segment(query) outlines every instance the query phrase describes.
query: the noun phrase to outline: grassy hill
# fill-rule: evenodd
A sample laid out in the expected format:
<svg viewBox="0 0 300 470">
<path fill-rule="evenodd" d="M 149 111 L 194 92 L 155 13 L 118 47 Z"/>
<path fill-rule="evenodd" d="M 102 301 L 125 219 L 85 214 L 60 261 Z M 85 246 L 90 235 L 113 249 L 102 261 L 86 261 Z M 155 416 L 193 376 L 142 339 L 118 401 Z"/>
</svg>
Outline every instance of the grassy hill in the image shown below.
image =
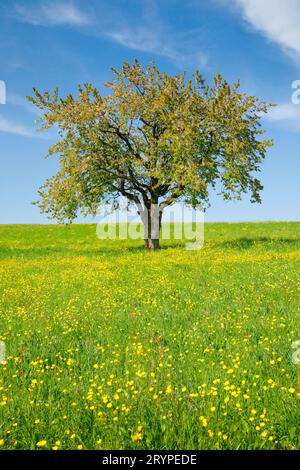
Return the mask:
<svg viewBox="0 0 300 470">
<path fill-rule="evenodd" d="M 299 373 L 292 361 L 292 342 L 300 339 L 300 223 L 247 223 L 241 224 L 205 224 L 205 247 L 197 251 L 184 250 L 184 240 L 162 241 L 162 250 L 154 253 L 145 252 L 141 241 L 119 240 L 98 240 L 94 225 L 55 226 L 0 226 L 0 339 L 6 342 L 7 363 L 0 366 L 0 444 L 3 448 L 106 449 L 138 448 L 159 449 L 300 449 Z"/>
</svg>

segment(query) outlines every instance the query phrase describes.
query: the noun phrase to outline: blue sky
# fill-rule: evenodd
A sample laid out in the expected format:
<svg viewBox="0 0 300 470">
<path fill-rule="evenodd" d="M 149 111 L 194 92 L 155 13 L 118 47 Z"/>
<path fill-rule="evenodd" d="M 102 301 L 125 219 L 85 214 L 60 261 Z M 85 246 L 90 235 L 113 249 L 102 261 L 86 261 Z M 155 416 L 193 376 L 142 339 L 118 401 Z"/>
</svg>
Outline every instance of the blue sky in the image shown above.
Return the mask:
<svg viewBox="0 0 300 470">
<path fill-rule="evenodd" d="M 299 178 L 300 172 L 299 148 L 300 106 L 292 103 L 292 83 L 300 78 L 300 0 L 294 0 L 152 0 L 71 0 L 12 0 L 2 0 L 0 7 L 0 79 L 6 83 L 7 103 L 0 106 L 0 165 L 0 223 L 46 223 L 47 219 L 30 203 L 35 200 L 38 188 L 46 178 L 55 173 L 57 166 L 55 159 L 45 159 L 47 148 L 55 141 L 55 132 L 51 130 L 44 134 L 36 132 L 38 115 L 24 98 L 34 86 L 41 90 L 51 90 L 57 85 L 62 94 L 75 91 L 78 84 L 88 81 L 102 88 L 102 84 L 111 77 L 110 67 L 119 67 L 124 60 L 131 61 L 136 57 L 144 64 L 154 60 L 159 68 L 169 73 L 185 70 L 189 73 L 198 68 L 207 79 L 220 71 L 228 81 L 241 80 L 242 90 L 279 105 L 264 122 L 268 137 L 274 138 L 275 145 L 268 153 L 260 175 L 264 185 L 263 204 L 251 205 L 247 196 L 242 202 L 228 203 L 212 193 L 211 206 L 206 215 L 206 221 L 300 220 L 299 200 L 300 192 Z"/>
</svg>

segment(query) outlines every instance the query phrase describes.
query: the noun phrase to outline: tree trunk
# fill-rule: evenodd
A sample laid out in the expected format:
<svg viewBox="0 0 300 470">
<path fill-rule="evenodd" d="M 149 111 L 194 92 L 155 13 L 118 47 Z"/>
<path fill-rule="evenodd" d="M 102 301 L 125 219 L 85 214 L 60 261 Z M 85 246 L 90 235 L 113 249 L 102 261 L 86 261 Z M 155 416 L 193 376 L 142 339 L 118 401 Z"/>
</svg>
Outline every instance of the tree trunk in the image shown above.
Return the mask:
<svg viewBox="0 0 300 470">
<path fill-rule="evenodd" d="M 159 239 L 154 239 L 148 238 L 146 239 L 145 240 L 145 249 L 149 250 L 153 250 L 154 251 L 159 249 Z"/>
<path fill-rule="evenodd" d="M 150 208 L 145 208 L 141 216 L 144 226 L 144 230 L 145 248 L 149 250 L 153 250 L 154 251 L 159 249 L 160 227 L 161 229 L 162 212 L 160 209 L 158 204 L 151 204 Z"/>
</svg>

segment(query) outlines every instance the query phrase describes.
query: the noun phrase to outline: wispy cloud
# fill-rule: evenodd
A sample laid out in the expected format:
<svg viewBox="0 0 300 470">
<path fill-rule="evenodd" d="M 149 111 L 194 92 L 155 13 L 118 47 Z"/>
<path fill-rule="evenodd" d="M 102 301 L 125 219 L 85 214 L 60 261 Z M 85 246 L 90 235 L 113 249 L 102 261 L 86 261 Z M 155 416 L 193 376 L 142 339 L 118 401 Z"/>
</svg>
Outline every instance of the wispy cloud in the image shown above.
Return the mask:
<svg viewBox="0 0 300 470">
<path fill-rule="evenodd" d="M 90 1 L 88 9 L 85 5 L 89 2 L 82 3 L 69 0 L 33 0 L 35 2 L 15 3 L 14 16 L 17 20 L 34 25 L 39 25 L 47 27 L 60 26 L 70 26 L 80 28 L 84 33 L 98 37 L 105 37 L 126 48 L 166 58 L 179 67 L 192 65 L 196 67 L 204 67 L 207 63 L 207 55 L 198 47 L 197 34 L 191 35 L 169 29 L 169 25 L 165 23 L 159 10 L 159 3 L 151 0 L 142 0 L 140 7 L 142 11 L 135 16 L 127 15 L 124 9 L 113 7 L 108 0 L 104 0 L 99 4 Z"/>
<path fill-rule="evenodd" d="M 114 31 L 106 32 L 105 35 L 117 43 L 124 47 L 138 51 L 154 54 L 158 56 L 165 57 L 169 59 L 176 64 L 180 66 L 184 65 L 205 66 L 207 63 L 207 55 L 198 50 L 191 50 L 191 46 L 189 43 L 189 47 L 184 47 L 185 45 L 180 38 L 176 38 L 171 34 L 166 34 L 151 27 L 141 27 L 133 28 L 128 27 Z"/>
<path fill-rule="evenodd" d="M 37 132 L 23 125 L 10 120 L 0 115 L 0 132 L 8 133 L 18 135 L 24 137 L 35 138 L 46 139 L 46 140 L 50 139 L 50 137 Z"/>
<path fill-rule="evenodd" d="M 178 32 L 165 18 L 162 12 L 161 3 L 156 0 L 144 0 L 141 4 L 141 12 L 138 16 L 138 20 L 130 17 L 123 13 L 122 18 L 119 17 L 104 29 L 103 34 L 118 44 L 129 49 L 142 52 L 161 57 L 165 57 L 178 67 L 185 67 L 191 65 L 195 67 L 204 67 L 207 63 L 208 59 L 206 54 L 199 48 L 198 35 L 199 31 L 194 31 L 192 35 L 189 35 L 189 31 L 182 31 Z"/>
<path fill-rule="evenodd" d="M 40 110 L 26 100 L 26 98 L 17 94 L 12 92 L 8 92 L 7 95 L 7 104 L 10 105 L 20 107 L 27 111 L 28 112 L 32 113 L 38 116 L 41 114 Z"/>
<path fill-rule="evenodd" d="M 271 109 L 267 115 L 266 115 L 268 120 L 273 121 L 296 121 L 300 123 L 300 105 L 296 105 L 291 103 L 283 103 Z"/>
<path fill-rule="evenodd" d="M 299 0 L 220 0 L 221 2 L 230 6 L 235 5 L 241 13 L 244 20 L 253 28 L 265 36 L 269 40 L 278 44 L 281 48 L 298 62 L 300 61 L 300 4 Z"/>
<path fill-rule="evenodd" d="M 73 2 L 67 1 L 68 2 L 60 1 L 45 1 L 36 3 L 23 5 L 25 4 L 16 3 L 14 9 L 14 16 L 19 20 L 33 25 L 50 26 L 68 25 L 71 26 L 86 26 L 93 23 L 91 16 L 85 11 L 80 10 Z"/>
<path fill-rule="evenodd" d="M 277 124 L 292 132 L 299 132 L 300 128 L 300 105 L 296 105 L 291 103 L 281 103 L 275 107 L 270 110 L 267 115 L 264 116 L 264 119 L 274 124 Z"/>
<path fill-rule="evenodd" d="M 173 59 L 175 54 L 173 52 L 167 45 L 160 43 L 159 38 L 156 32 L 150 29 L 141 27 L 137 28 L 125 28 L 116 31 L 106 32 L 105 35 L 110 38 L 115 42 L 123 46 L 131 49 L 138 50 L 144 52 L 157 52 L 162 55 L 171 56 Z"/>
</svg>

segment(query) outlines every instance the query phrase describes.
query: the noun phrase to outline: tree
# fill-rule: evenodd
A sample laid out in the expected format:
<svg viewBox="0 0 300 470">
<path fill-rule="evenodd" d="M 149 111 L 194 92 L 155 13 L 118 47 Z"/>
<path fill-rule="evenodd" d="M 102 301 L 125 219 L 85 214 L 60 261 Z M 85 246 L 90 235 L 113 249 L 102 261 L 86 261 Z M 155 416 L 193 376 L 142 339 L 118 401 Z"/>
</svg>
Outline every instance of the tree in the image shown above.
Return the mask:
<svg viewBox="0 0 300 470">
<path fill-rule="evenodd" d="M 260 139 L 263 132 L 260 122 L 262 115 L 268 111 L 269 105 L 240 91 L 239 82 L 231 85 L 218 74 L 209 86 L 197 70 L 189 80 L 185 73 L 172 76 L 161 72 L 153 65 L 144 68 L 136 59 L 132 65 L 125 62 L 120 71 L 113 69 L 114 76 L 112 81 L 105 84 L 112 92 L 104 97 L 90 84 L 79 86 L 77 98 L 70 94 L 65 98 L 60 98 L 57 87 L 52 94 L 46 92 L 42 94 L 34 89 L 34 96 L 27 98 L 42 111 L 42 129 L 58 126 L 60 140 L 50 148 L 49 155 L 59 155 L 60 168 L 57 175 L 47 180 L 40 189 L 38 205 L 43 212 L 60 221 L 72 221 L 79 212 L 95 215 L 100 203 L 109 202 L 117 208 L 119 196 L 125 196 L 130 204 L 135 205 L 145 227 L 145 242 L 147 249 L 159 248 L 159 233 L 163 209 L 179 200 L 194 207 L 199 203 L 207 205 L 210 188 L 220 187 L 220 194 L 226 199 L 240 199 L 242 194 L 250 192 L 252 202 L 260 202 L 261 183 L 255 176 L 272 141 Z"/>
</svg>

